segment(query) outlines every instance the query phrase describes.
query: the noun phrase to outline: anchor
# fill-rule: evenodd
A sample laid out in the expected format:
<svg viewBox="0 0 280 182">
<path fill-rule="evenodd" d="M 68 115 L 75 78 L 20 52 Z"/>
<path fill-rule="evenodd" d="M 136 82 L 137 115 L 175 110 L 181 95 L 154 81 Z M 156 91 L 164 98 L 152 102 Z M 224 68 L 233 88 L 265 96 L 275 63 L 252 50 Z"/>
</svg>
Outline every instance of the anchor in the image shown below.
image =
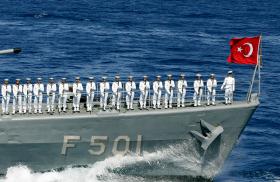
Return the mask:
<svg viewBox="0 0 280 182">
<path fill-rule="evenodd" d="M 201 119 L 200 121 L 201 131 L 202 129 L 202 134 L 197 131 L 190 131 L 190 132 L 197 140 L 201 142 L 201 147 L 205 152 L 211 144 L 212 143 L 213 143 L 218 136 L 222 134 L 224 130 L 222 126 L 218 126 L 216 127 L 212 125 Z"/>
</svg>

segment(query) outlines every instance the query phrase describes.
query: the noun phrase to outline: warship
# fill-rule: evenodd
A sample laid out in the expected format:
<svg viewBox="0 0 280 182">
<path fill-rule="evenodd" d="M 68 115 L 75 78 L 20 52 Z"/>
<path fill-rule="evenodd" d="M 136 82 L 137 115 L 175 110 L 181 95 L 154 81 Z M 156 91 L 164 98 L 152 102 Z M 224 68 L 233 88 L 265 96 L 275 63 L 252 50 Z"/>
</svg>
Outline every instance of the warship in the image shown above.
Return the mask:
<svg viewBox="0 0 280 182">
<path fill-rule="evenodd" d="M 158 169 L 143 169 L 140 175 L 138 170 L 127 170 L 122 172 L 132 175 L 163 176 L 190 176 L 194 175 L 201 176 L 205 176 L 204 171 L 210 167 L 214 162 L 216 172 L 220 169 L 232 150 L 253 114 L 260 104 L 259 99 L 260 94 L 258 89 L 252 89 L 256 80 L 260 85 L 260 73 L 257 80 L 256 71 L 260 70 L 260 66 L 256 65 L 246 98 L 236 101 L 229 105 L 225 105 L 222 99 L 216 101 L 216 106 L 207 106 L 205 99 L 200 107 L 193 107 L 190 99 L 186 101 L 186 107 L 167 109 L 159 109 L 153 110 L 151 104 L 151 96 L 147 101 L 148 110 L 143 110 L 137 109 L 138 102 L 135 98 L 134 105 L 135 110 L 131 111 L 127 111 L 124 107 L 119 111 L 109 109 L 106 111 L 100 111 L 98 105 L 99 94 L 97 90 L 95 101 L 95 106 L 92 112 L 86 112 L 81 101 L 81 113 L 56 113 L 52 115 L 43 114 L 39 115 L 30 114 L 20 115 L 4 115 L 0 117 L 0 173 L 4 175 L 9 167 L 21 164 L 29 167 L 33 170 L 42 172 L 48 170 L 65 168 L 69 166 L 84 166 L 98 162 L 112 156 L 142 156 L 175 145 L 180 144 L 189 149 L 177 151 L 187 158 L 191 155 L 190 148 L 200 160 L 200 169 L 196 174 L 190 169 L 182 167 L 174 168 L 168 165 Z M 0 51 L 0 54 L 15 53 L 20 52 L 20 48 Z M 71 107 L 70 98 L 69 96 L 68 111 Z M 212 179 L 213 176 L 206 176 Z M 121 104 L 125 104 L 124 99 Z"/>
</svg>

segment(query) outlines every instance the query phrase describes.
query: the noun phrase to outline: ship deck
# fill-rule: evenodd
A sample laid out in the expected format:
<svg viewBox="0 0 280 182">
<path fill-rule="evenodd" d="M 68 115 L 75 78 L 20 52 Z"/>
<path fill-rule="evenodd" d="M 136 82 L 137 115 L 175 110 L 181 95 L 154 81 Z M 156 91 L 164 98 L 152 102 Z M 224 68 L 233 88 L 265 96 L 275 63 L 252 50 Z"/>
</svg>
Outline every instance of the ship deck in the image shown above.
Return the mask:
<svg viewBox="0 0 280 182">
<path fill-rule="evenodd" d="M 80 113 L 73 113 L 71 109 L 68 109 L 66 113 L 63 112 L 59 113 L 57 109 L 54 113 L 51 114 L 44 110 L 42 114 L 33 114 L 35 113 L 29 114 L 30 113 L 22 114 L 18 113 L 14 115 L 10 114 L 11 115 L 3 115 L 0 117 L 0 121 L 13 120 L 40 120 L 56 118 L 56 119 L 61 118 L 65 119 L 66 118 L 70 118 L 68 119 L 74 118 L 93 117 L 102 117 L 133 116 L 141 115 L 168 114 L 173 113 L 190 112 L 203 111 L 214 110 L 218 110 L 227 108 L 229 109 L 233 108 L 248 107 L 257 106 L 260 101 L 256 100 L 252 102 L 242 101 L 236 101 L 229 105 L 227 105 L 222 101 L 217 101 L 215 105 L 207 106 L 206 102 L 202 102 L 201 106 L 194 107 L 192 102 L 187 102 L 184 107 L 177 108 L 174 104 L 175 107 L 166 109 L 162 107 L 162 109 L 153 109 L 151 106 L 146 109 L 140 110 L 137 103 L 134 104 L 134 110 L 127 110 L 124 106 L 118 111 L 111 107 L 104 111 L 98 106 L 100 105 L 95 105 L 92 112 L 87 112 L 85 107 L 81 107 Z M 85 105 L 82 102 L 81 105 Z"/>
</svg>

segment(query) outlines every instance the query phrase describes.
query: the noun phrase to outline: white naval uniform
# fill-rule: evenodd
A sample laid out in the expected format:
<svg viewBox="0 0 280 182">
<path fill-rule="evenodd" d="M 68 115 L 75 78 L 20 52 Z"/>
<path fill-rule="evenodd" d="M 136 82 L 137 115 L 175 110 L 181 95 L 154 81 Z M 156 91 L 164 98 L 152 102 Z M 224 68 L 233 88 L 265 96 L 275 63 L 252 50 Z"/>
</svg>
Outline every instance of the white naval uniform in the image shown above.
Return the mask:
<svg viewBox="0 0 280 182">
<path fill-rule="evenodd" d="M 2 111 L 3 115 L 5 113 L 7 114 L 9 111 L 9 104 L 11 92 L 11 85 L 7 84 L 8 85 L 4 84 L 3 84 L 1 89 L 2 99 Z"/>
<path fill-rule="evenodd" d="M 82 83 L 74 83 L 73 86 L 73 92 L 74 96 L 73 99 L 73 103 L 74 111 L 80 111 L 80 102 L 81 96 L 83 89 Z"/>
<path fill-rule="evenodd" d="M 110 88 L 109 82 L 101 82 L 100 85 L 100 95 L 101 93 L 100 98 L 100 107 L 104 109 L 105 111 L 107 104 L 108 92 Z"/>
<path fill-rule="evenodd" d="M 140 100 L 139 98 L 140 105 L 141 110 L 142 108 L 146 108 L 146 103 L 150 87 L 150 85 L 149 81 L 141 81 L 139 85 L 140 93 L 141 91 L 140 96 Z"/>
<path fill-rule="evenodd" d="M 20 113 L 22 113 L 22 94 L 23 92 L 22 85 L 18 84 L 20 85 L 15 84 L 12 86 L 13 90 L 13 113 L 14 115 L 16 111 L 16 107 L 18 107 L 19 114 Z"/>
<path fill-rule="evenodd" d="M 172 108 L 173 95 L 173 91 L 175 87 L 175 84 L 173 80 L 166 80 L 164 85 L 165 89 L 165 108 L 168 108 L 168 102 L 169 104 L 169 108 Z"/>
<path fill-rule="evenodd" d="M 161 97 L 162 93 L 163 85 L 162 81 L 154 81 L 153 84 L 153 107 L 155 110 L 156 106 L 158 108 L 160 108 Z"/>
<path fill-rule="evenodd" d="M 96 89 L 96 85 L 95 82 L 91 81 L 93 82 L 88 82 L 86 85 L 87 101 L 86 103 L 87 107 L 87 111 L 91 111 L 93 106 L 94 93 Z"/>
<path fill-rule="evenodd" d="M 43 94 L 44 90 L 44 86 L 41 82 L 40 84 L 36 83 L 36 85 L 35 83 L 33 87 L 34 101 L 34 113 L 37 113 L 38 110 L 40 112 L 38 113 L 42 113 L 42 106 Z"/>
<path fill-rule="evenodd" d="M 47 104 L 48 112 L 52 111 L 52 112 L 54 111 L 55 97 L 56 94 L 55 93 L 57 90 L 56 84 L 54 83 L 48 83 L 47 86 Z"/>
<path fill-rule="evenodd" d="M 126 101 L 127 109 L 133 109 L 133 102 L 134 96 L 134 92 L 136 88 L 136 85 L 134 81 L 130 81 L 126 82 L 126 83 L 125 87 L 127 95 L 126 96 Z"/>
<path fill-rule="evenodd" d="M 196 79 L 194 82 L 194 94 L 193 98 L 194 102 L 194 106 L 198 106 L 196 105 L 200 106 L 201 104 L 201 96 L 202 98 L 204 84 L 202 79 L 198 80 Z"/>
<path fill-rule="evenodd" d="M 25 114 L 28 108 L 28 112 L 31 113 L 32 111 L 32 95 L 33 87 L 31 83 L 26 84 L 28 83 L 24 84 L 23 87 L 23 95 L 24 93 L 23 102 L 23 111 Z"/>
<path fill-rule="evenodd" d="M 117 106 L 118 111 L 120 108 L 121 91 L 122 87 L 122 83 L 120 81 L 116 82 L 116 81 L 112 83 L 112 93 L 113 91 L 112 100 L 112 104 L 113 108 L 115 106 Z"/>
<path fill-rule="evenodd" d="M 60 83 L 59 86 L 59 100 L 58 104 L 59 111 L 60 113 L 62 107 L 64 112 L 66 111 L 67 104 L 66 106 L 67 96 L 68 98 L 67 92 L 69 91 L 69 87 L 68 83 Z"/>
<path fill-rule="evenodd" d="M 180 79 L 179 81 L 178 79 L 177 86 L 178 89 L 177 94 L 177 107 L 181 107 L 179 106 L 185 107 L 185 98 L 187 86 L 187 81 L 185 80 Z"/>
<path fill-rule="evenodd" d="M 212 105 L 215 105 L 215 99 L 216 93 L 217 81 L 216 79 L 212 79 L 210 77 L 207 81 L 207 105 L 210 105 L 210 102 L 212 102 Z"/>
<path fill-rule="evenodd" d="M 225 78 L 222 86 L 221 87 L 222 90 L 225 90 L 225 103 L 227 104 L 231 104 L 233 101 L 233 93 L 235 90 L 235 79 L 232 77 L 229 76 Z"/>
</svg>

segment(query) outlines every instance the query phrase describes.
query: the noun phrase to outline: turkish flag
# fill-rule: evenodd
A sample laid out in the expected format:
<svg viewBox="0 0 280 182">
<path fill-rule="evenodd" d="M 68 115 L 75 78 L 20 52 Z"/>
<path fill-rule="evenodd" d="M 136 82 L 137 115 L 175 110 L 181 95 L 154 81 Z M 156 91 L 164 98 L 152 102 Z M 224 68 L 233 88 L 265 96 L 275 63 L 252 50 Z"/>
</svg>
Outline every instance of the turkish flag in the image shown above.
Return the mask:
<svg viewBox="0 0 280 182">
<path fill-rule="evenodd" d="M 246 64 L 254 64 L 254 65 L 258 64 L 258 57 L 260 41 L 261 37 L 259 36 L 257 37 L 252 37 L 238 38 L 234 38 L 230 40 L 230 46 L 231 52 L 227 60 L 228 60 L 229 63 Z"/>
</svg>

